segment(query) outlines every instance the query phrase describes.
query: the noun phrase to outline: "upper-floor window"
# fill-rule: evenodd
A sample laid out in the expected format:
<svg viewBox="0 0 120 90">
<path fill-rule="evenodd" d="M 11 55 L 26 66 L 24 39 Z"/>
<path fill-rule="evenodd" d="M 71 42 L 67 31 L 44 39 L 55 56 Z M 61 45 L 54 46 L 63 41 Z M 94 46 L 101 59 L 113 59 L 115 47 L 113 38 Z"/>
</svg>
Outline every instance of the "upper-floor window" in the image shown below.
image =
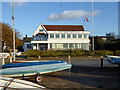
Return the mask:
<svg viewBox="0 0 120 90">
<path fill-rule="evenodd" d="M 71 38 L 71 34 L 67 34 L 67 38 Z"/>
<path fill-rule="evenodd" d="M 54 34 L 50 34 L 50 38 L 54 38 Z"/>
<path fill-rule="evenodd" d="M 76 34 L 73 34 L 73 38 L 76 38 Z"/>
<path fill-rule="evenodd" d="M 84 34 L 84 38 L 87 38 L 87 34 Z"/>
<path fill-rule="evenodd" d="M 56 34 L 56 38 L 60 38 L 60 35 L 58 34 Z"/>
<path fill-rule="evenodd" d="M 43 32 L 43 30 L 39 29 L 40 32 Z"/>
<path fill-rule="evenodd" d="M 78 34 L 78 38 L 82 38 L 82 34 Z"/>
<path fill-rule="evenodd" d="M 61 38 L 65 38 L 65 34 L 61 34 Z"/>
</svg>

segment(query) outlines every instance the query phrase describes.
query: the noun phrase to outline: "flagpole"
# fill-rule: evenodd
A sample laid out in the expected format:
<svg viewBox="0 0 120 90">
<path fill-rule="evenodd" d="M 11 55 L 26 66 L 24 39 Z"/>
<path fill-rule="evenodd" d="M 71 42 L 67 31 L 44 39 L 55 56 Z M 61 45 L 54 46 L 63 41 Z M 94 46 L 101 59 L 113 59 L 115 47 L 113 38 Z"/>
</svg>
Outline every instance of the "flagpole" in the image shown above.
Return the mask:
<svg viewBox="0 0 120 90">
<path fill-rule="evenodd" d="M 13 14 L 12 18 L 13 22 L 13 49 L 14 51 L 13 58 L 15 62 L 15 24 L 14 11 L 14 0 L 13 1 Z"/>
<path fill-rule="evenodd" d="M 92 40 L 92 47 L 93 45 L 92 50 L 94 50 L 94 23 L 93 10 L 93 0 L 92 1 L 92 35 L 93 33 Z"/>
</svg>

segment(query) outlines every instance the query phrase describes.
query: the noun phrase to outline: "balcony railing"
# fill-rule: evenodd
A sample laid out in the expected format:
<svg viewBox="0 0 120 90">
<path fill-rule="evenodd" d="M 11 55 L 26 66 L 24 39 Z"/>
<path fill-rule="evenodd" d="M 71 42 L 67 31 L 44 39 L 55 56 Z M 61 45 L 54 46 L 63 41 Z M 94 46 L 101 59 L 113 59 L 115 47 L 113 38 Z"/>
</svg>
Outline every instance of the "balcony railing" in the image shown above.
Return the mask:
<svg viewBox="0 0 120 90">
<path fill-rule="evenodd" d="M 33 38 L 33 41 L 47 41 L 47 38 Z"/>
</svg>

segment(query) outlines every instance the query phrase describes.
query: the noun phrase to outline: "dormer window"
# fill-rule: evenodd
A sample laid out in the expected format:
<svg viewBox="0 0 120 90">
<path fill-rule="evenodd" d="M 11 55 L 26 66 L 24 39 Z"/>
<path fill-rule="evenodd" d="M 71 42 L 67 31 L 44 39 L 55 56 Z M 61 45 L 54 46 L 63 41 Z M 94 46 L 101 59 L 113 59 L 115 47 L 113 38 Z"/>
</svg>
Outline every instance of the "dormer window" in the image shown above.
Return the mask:
<svg viewBox="0 0 120 90">
<path fill-rule="evenodd" d="M 43 32 L 43 30 L 39 29 L 40 32 Z"/>
</svg>

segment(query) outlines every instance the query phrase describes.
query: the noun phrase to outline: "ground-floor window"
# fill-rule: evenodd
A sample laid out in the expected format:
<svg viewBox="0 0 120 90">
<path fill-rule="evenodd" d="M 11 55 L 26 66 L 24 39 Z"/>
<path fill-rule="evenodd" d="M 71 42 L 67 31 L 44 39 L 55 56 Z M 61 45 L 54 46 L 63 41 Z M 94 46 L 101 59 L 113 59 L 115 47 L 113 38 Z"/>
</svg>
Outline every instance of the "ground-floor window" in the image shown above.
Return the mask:
<svg viewBox="0 0 120 90">
<path fill-rule="evenodd" d="M 50 49 L 76 49 L 89 50 L 89 44 L 87 43 L 51 43 L 50 45 Z"/>
<path fill-rule="evenodd" d="M 27 49 L 31 49 L 32 47 L 32 45 L 31 44 L 27 44 Z"/>
</svg>

